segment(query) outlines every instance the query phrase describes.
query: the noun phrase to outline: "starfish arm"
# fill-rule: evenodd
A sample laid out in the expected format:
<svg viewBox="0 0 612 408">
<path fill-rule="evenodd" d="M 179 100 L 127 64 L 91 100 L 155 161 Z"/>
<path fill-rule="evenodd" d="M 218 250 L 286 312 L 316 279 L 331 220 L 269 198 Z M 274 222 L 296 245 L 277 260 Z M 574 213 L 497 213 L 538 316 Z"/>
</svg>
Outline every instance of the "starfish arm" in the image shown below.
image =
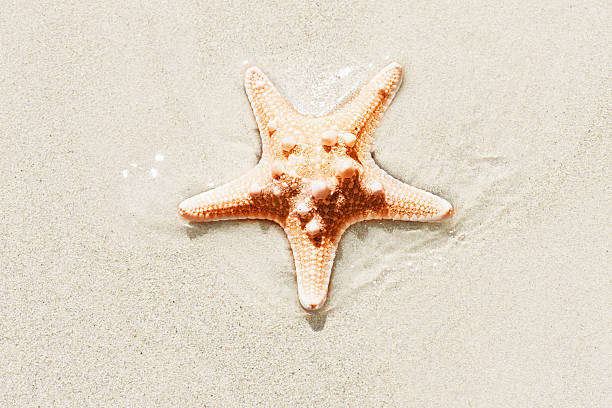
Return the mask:
<svg viewBox="0 0 612 408">
<path fill-rule="evenodd" d="M 444 199 L 433 194 L 402 182 L 389 175 L 380 169 L 371 173 L 369 179 L 370 183 L 378 183 L 382 188 L 380 194 L 384 194 L 384 202 L 379 206 L 367 212 L 365 219 L 388 219 L 408 221 L 429 222 L 438 221 L 448 217 L 452 214 L 453 208 L 451 204 Z"/>
<path fill-rule="evenodd" d="M 374 131 L 383 115 L 393 99 L 402 82 L 402 67 L 397 63 L 391 63 L 380 72 L 345 104 L 332 114 L 330 122 L 337 124 L 340 131 L 353 133 L 357 138 L 354 149 L 359 156 L 369 152 L 372 144 Z"/>
<path fill-rule="evenodd" d="M 183 201 L 179 206 L 178 214 L 187 220 L 195 222 L 204 222 L 231 219 L 244 219 L 248 218 L 273 219 L 270 209 L 259 200 L 257 193 L 263 189 L 267 181 L 262 170 L 262 166 L 258 166 L 241 177 L 212 190 L 204 192 Z M 258 190 L 254 194 L 254 189 Z"/>
<path fill-rule="evenodd" d="M 310 311 L 316 310 L 324 304 L 327 297 L 330 279 L 337 246 L 340 237 L 344 228 L 336 233 L 325 234 L 319 239 L 313 239 L 304 231 L 304 227 L 299 219 L 289 218 L 284 227 L 290 243 L 295 263 L 299 301 L 304 309 Z"/>
<path fill-rule="evenodd" d="M 263 153 L 266 153 L 272 143 L 273 135 L 280 125 L 292 121 L 299 115 L 292 106 L 280 93 L 273 84 L 261 70 L 254 66 L 247 69 L 244 76 L 244 87 L 259 129 L 262 140 Z"/>
</svg>

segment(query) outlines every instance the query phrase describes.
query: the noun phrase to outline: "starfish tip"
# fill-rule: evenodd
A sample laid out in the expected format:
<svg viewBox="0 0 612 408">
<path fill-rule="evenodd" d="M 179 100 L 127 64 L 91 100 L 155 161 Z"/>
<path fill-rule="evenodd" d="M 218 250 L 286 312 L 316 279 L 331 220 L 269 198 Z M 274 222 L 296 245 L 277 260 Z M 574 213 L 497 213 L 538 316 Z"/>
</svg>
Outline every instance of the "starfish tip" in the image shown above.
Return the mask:
<svg viewBox="0 0 612 408">
<path fill-rule="evenodd" d="M 442 207 L 439 213 L 439 217 L 438 220 L 441 220 L 449 218 L 453 215 L 454 211 L 454 207 L 448 201 L 441 199 L 439 200 L 442 200 Z"/>
<path fill-rule="evenodd" d="M 326 300 L 326 293 L 322 296 L 307 296 L 303 295 L 298 298 L 303 309 L 309 312 L 314 312 L 322 307 Z"/>
<path fill-rule="evenodd" d="M 186 199 L 179 204 L 177 212 L 178 212 L 178 215 L 185 219 L 189 219 L 191 214 L 190 207 L 190 199 Z"/>
<path fill-rule="evenodd" d="M 263 75 L 263 72 L 259 67 L 255 66 L 251 66 L 247 68 L 246 69 L 244 73 L 245 79 L 249 78 L 250 77 L 254 74 L 258 74 Z"/>
<path fill-rule="evenodd" d="M 402 69 L 402 65 L 395 61 L 393 61 L 386 67 L 389 69 Z"/>
</svg>

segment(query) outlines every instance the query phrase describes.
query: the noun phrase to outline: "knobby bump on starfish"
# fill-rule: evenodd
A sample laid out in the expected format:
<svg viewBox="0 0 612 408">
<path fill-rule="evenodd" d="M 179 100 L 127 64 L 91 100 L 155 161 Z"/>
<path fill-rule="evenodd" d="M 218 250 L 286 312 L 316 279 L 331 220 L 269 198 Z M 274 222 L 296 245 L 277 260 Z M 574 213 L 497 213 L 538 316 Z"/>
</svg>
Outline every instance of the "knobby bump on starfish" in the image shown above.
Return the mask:
<svg viewBox="0 0 612 408">
<path fill-rule="evenodd" d="M 320 308 L 326 300 L 336 249 L 341 236 L 348 226 L 359 221 L 381 219 L 428 222 L 441 220 L 451 215 L 453 210 L 451 204 L 442 198 L 394 179 L 375 164 L 370 153 L 375 129 L 400 86 L 402 78 L 402 67 L 393 62 L 381 71 L 349 100 L 326 116 L 312 116 L 302 114 L 286 101 L 260 69 L 254 66 L 245 71 L 245 88 L 262 138 L 262 155 L 259 163 L 243 176 L 226 184 L 183 201 L 179 207 L 179 214 L 191 222 L 203 222 L 231 219 L 265 219 L 277 222 L 287 234 L 294 257 L 299 300 L 303 308 L 310 311 Z"/>
</svg>

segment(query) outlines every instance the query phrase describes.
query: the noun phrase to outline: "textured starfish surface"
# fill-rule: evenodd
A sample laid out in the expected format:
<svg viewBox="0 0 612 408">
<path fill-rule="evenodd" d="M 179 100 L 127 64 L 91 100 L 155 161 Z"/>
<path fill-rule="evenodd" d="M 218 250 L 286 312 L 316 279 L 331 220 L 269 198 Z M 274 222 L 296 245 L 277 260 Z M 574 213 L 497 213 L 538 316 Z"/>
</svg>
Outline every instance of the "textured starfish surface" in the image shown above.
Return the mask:
<svg viewBox="0 0 612 408">
<path fill-rule="evenodd" d="M 310 311 L 320 308 L 326 300 L 335 253 L 341 235 L 349 225 L 362 220 L 387 219 L 424 222 L 441 220 L 452 213 L 452 205 L 440 197 L 398 181 L 386 173 L 375 164 L 370 153 L 374 130 L 401 84 L 402 68 L 398 63 L 392 63 L 385 68 L 351 98 L 326 116 L 313 116 L 301 114 L 286 101 L 260 69 L 252 67 L 245 71 L 245 89 L 258 125 L 262 141 L 262 156 L 257 166 L 238 179 L 185 200 L 179 205 L 179 215 L 192 222 L 250 218 L 271 220 L 279 223 L 288 236 L 295 262 L 299 300 L 303 308 Z"/>
</svg>

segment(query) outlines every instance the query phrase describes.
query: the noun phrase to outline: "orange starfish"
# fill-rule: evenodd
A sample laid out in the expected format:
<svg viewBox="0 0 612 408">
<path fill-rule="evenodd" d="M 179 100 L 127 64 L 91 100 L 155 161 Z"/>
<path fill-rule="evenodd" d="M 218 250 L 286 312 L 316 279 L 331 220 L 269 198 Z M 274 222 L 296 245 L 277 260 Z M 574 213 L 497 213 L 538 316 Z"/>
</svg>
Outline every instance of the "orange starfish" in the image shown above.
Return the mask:
<svg viewBox="0 0 612 408">
<path fill-rule="evenodd" d="M 386 219 L 428 222 L 442 219 L 452 214 L 452 205 L 444 199 L 394 179 L 375 164 L 370 153 L 374 131 L 401 84 L 402 68 L 398 63 L 392 63 L 382 70 L 347 102 L 326 116 L 318 117 L 301 114 L 285 100 L 260 69 L 252 67 L 245 71 L 245 87 L 262 139 L 262 157 L 257 166 L 241 177 L 222 186 L 187 199 L 180 204 L 179 214 L 189 221 L 200 222 L 229 219 L 253 218 L 276 221 L 284 230 L 290 242 L 295 262 L 299 300 L 303 308 L 309 311 L 319 309 L 326 300 L 334 257 L 340 237 L 348 226 L 358 221 L 374 219 Z"/>
</svg>

